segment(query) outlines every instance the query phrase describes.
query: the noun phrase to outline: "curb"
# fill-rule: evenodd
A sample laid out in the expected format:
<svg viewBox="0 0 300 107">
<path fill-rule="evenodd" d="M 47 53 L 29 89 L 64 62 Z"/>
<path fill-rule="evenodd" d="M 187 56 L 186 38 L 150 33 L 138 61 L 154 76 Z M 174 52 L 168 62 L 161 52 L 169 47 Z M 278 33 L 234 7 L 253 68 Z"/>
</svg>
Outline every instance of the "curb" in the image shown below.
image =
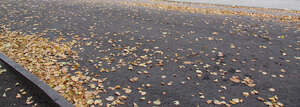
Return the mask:
<svg viewBox="0 0 300 107">
<path fill-rule="evenodd" d="M 61 96 L 53 89 L 44 82 L 37 77 L 32 74 L 21 66 L 6 56 L 4 54 L 0 53 L 0 61 L 2 61 L 6 67 L 10 69 L 19 76 L 22 77 L 19 79 L 25 80 L 23 81 L 27 83 L 31 86 L 34 93 L 35 94 L 39 96 L 41 96 L 41 94 L 45 95 L 47 100 L 48 100 L 51 107 L 75 107 L 70 103 L 65 99 L 65 98 Z"/>
</svg>

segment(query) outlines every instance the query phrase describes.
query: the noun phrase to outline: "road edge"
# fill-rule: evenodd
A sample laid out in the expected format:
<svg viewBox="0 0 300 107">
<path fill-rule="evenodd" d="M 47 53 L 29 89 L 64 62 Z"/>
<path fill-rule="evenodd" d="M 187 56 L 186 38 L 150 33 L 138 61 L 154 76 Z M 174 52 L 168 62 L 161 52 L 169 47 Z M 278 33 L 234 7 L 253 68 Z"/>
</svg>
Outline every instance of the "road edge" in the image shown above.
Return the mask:
<svg viewBox="0 0 300 107">
<path fill-rule="evenodd" d="M 67 107 L 75 107 L 63 97 L 58 94 L 60 93 L 58 93 L 44 82 L 40 79 L 32 74 L 20 65 L 15 62 L 6 56 L 2 53 L 0 51 L 0 60 L 13 71 L 18 75 L 22 77 L 28 83 L 33 86 L 33 91 L 34 91 L 38 94 L 42 94 L 44 93 L 48 98 L 46 99 L 50 99 L 52 103 L 54 106 Z"/>
</svg>

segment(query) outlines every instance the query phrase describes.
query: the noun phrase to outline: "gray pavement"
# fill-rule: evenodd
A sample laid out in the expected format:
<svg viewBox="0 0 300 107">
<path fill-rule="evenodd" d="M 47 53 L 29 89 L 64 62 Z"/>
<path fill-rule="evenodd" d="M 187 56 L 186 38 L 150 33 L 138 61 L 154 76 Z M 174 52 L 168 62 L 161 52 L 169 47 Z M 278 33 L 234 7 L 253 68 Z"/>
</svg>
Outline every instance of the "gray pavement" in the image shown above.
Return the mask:
<svg viewBox="0 0 300 107">
<path fill-rule="evenodd" d="M 212 15 L 193 13 L 186 13 L 174 11 L 165 11 L 140 7 L 131 7 L 119 5 L 118 2 L 109 3 L 100 1 L 96 4 L 92 4 L 65 0 L 50 0 L 46 1 L 40 0 L 0 0 L 0 23 L 6 25 L 14 31 L 20 31 L 28 34 L 33 33 L 44 35 L 43 37 L 53 40 L 61 36 L 69 40 L 78 39 L 77 44 L 73 48 L 79 52 L 79 58 L 80 70 L 86 75 L 96 78 L 107 78 L 103 85 L 107 91 L 99 94 L 104 104 L 111 103 L 107 98 L 111 96 L 117 97 L 116 92 L 129 97 L 124 103 L 117 106 L 131 106 L 135 103 L 141 107 L 155 106 L 171 107 L 175 106 L 186 107 L 194 107 L 199 105 L 200 107 L 215 106 L 219 106 L 217 101 L 226 101 L 228 104 L 231 99 L 238 98 L 243 99 L 243 102 L 233 105 L 235 107 L 260 107 L 267 106 L 256 98 L 263 98 L 270 102 L 268 98 L 276 96 L 279 98 L 275 103 L 281 102 L 287 107 L 300 107 L 300 86 L 298 82 L 300 81 L 299 50 L 300 43 L 299 32 L 299 23 L 293 22 L 288 24 L 278 23 L 271 20 L 261 20 L 246 16 Z M 122 88 L 129 87 L 133 91 L 129 93 L 120 90 L 112 90 L 108 87 L 114 87 L 119 84 Z M 242 92 L 255 93 L 255 89 L 258 93 L 244 97 Z M 211 104 L 206 104 L 211 100 L 216 100 Z M 136 76 L 139 80 L 131 79 Z M 92 87 L 88 90 L 95 90 Z M 159 100 L 162 104 L 157 104 Z"/>
</svg>

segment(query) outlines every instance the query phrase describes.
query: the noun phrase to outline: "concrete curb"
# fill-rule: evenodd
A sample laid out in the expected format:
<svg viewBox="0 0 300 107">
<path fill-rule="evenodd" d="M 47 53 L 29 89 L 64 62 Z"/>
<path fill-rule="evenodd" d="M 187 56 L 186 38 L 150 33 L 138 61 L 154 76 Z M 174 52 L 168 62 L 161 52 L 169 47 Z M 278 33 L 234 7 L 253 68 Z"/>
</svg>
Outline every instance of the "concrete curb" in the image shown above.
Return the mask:
<svg viewBox="0 0 300 107">
<path fill-rule="evenodd" d="M 43 94 L 48 97 L 45 98 L 46 100 L 47 98 L 51 107 L 75 107 L 70 103 L 65 99 L 65 98 L 61 96 L 53 89 L 44 82 L 37 77 L 32 74 L 21 66 L 6 56 L 4 54 L 0 53 L 0 61 L 2 61 L 5 65 L 5 66 L 13 71 L 16 71 L 14 72 L 22 78 L 19 78 L 25 81 L 23 82 L 25 82 L 32 86 L 32 87 L 34 94 L 39 95 Z"/>
</svg>

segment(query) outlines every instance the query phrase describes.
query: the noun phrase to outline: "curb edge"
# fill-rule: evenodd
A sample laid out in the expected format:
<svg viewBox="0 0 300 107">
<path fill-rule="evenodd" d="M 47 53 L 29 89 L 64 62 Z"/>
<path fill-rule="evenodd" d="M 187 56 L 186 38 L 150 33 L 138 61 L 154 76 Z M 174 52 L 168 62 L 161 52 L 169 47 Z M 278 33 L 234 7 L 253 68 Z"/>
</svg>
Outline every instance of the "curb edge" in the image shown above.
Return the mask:
<svg viewBox="0 0 300 107">
<path fill-rule="evenodd" d="M 62 107 L 75 107 L 70 103 L 65 99 L 65 98 L 61 96 L 53 89 L 40 79 L 32 74 L 20 65 L 15 62 L 0 52 L 0 60 L 8 66 L 13 69 L 13 71 L 19 75 L 21 75 L 26 80 L 34 86 L 38 88 L 41 91 L 47 95 L 52 101 L 56 105 Z"/>
</svg>

